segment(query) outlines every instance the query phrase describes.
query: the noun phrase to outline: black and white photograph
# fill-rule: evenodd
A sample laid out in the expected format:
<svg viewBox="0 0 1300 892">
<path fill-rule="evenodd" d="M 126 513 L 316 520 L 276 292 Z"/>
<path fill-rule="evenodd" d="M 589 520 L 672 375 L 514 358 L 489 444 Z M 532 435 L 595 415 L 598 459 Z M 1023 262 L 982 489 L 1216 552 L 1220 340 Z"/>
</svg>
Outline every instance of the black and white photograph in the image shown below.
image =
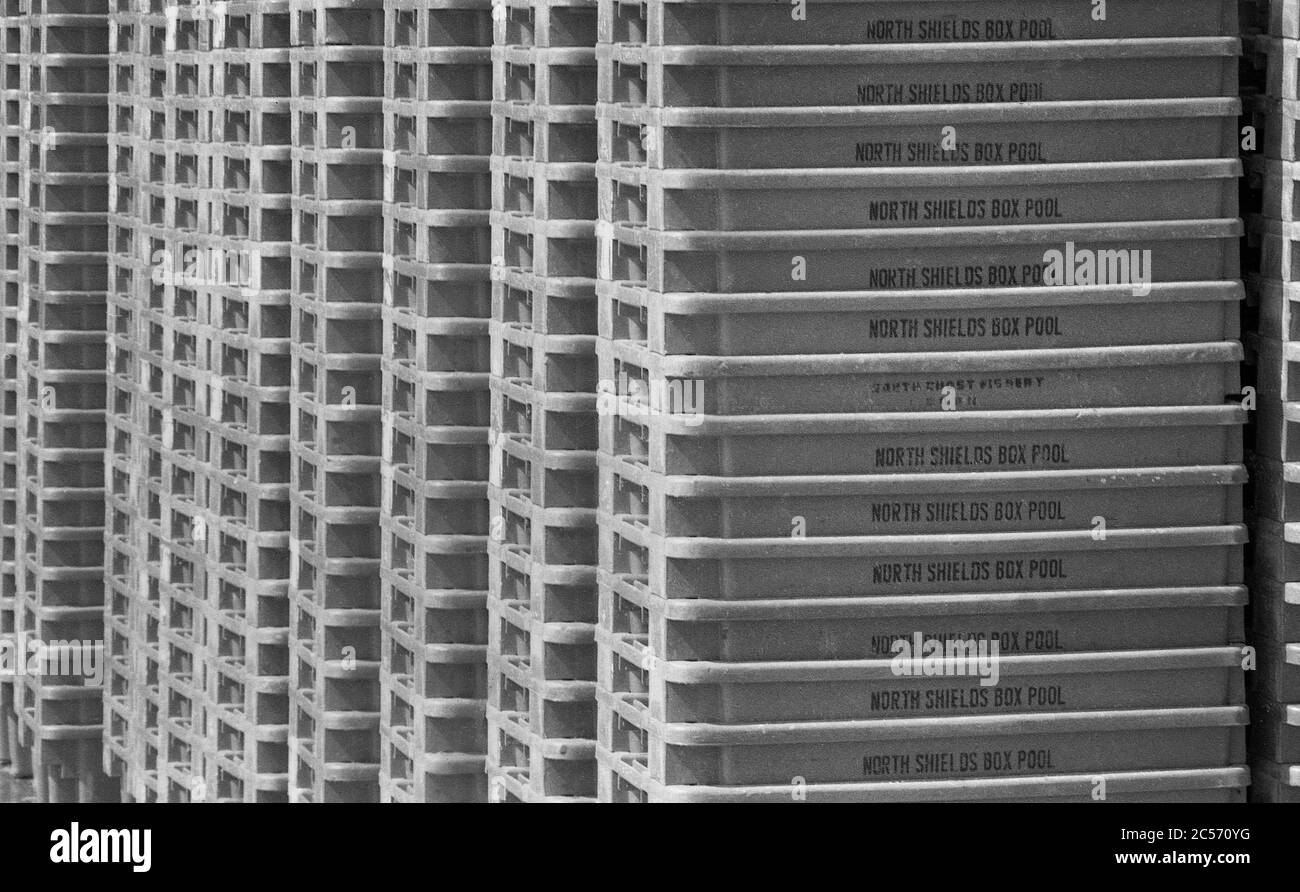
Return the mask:
<svg viewBox="0 0 1300 892">
<path fill-rule="evenodd" d="M 1176 876 L 1180 866 L 1225 879 L 1287 858 L 1285 803 L 1300 803 L 1300 0 L 0 0 L 0 852 L 55 873 L 73 864 L 130 882 L 224 827 L 247 834 L 244 868 L 281 852 L 266 837 L 281 833 L 327 879 L 329 826 L 343 850 L 421 853 L 420 832 L 459 825 L 496 865 L 534 863 L 485 845 L 510 822 L 612 854 L 620 844 L 606 812 L 400 811 L 366 805 L 791 804 L 750 822 L 843 821 L 914 841 L 938 867 L 952 825 L 1012 822 L 999 845 L 1062 870 Z M 683 837 L 745 820 L 677 810 Z M 144 805 L 251 804 L 246 811 L 149 809 Z M 646 835 L 650 863 L 677 850 Z"/>
</svg>

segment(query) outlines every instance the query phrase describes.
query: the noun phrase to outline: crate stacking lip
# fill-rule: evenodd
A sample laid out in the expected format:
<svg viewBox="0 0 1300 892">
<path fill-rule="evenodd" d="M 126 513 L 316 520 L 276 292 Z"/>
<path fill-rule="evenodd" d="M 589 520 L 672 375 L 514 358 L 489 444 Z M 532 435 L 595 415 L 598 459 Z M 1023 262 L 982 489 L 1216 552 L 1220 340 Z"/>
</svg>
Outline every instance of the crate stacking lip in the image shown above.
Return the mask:
<svg viewBox="0 0 1300 892">
<path fill-rule="evenodd" d="M 795 19 L 787 5 L 753 0 L 649 0 L 645 2 L 613 2 L 600 4 L 600 43 L 643 41 L 651 45 L 715 44 L 722 45 L 850 43 L 854 44 L 1016 41 L 1098 40 L 1155 37 L 1196 37 L 1238 33 L 1237 3 L 1232 0 L 1166 0 L 1126 5 L 1110 12 L 1104 21 L 1095 20 L 1092 7 L 1065 0 L 951 0 L 856 3 L 851 0 L 809 0 L 804 18 Z"/>
<path fill-rule="evenodd" d="M 1240 340 L 1240 303 L 1246 292 L 1238 281 L 1152 284 L 1149 296 L 1136 296 L 1128 286 L 1106 286 L 797 293 L 653 293 L 637 285 L 600 281 L 597 288 L 602 339 L 638 341 L 657 354 L 680 355 L 748 356 L 861 352 L 922 352 L 1017 348 L 1117 347 Z"/>
<path fill-rule="evenodd" d="M 1242 647 L 1062 654 L 996 655 L 991 642 L 926 640 L 921 632 L 898 639 L 899 655 L 869 660 L 833 660 L 732 662 L 658 659 L 632 638 L 597 630 L 597 639 L 612 664 L 601 684 L 626 691 L 629 677 L 639 689 L 646 657 L 654 661 L 645 681 L 649 715 L 666 724 L 704 723 L 728 727 L 771 722 L 790 723 L 975 715 L 1046 714 L 1108 710 L 1167 709 L 1241 705 L 1245 699 Z M 926 660 L 920 649 L 932 646 L 939 655 Z"/>
<path fill-rule="evenodd" d="M 634 520 L 601 512 L 600 567 L 644 579 L 651 591 L 672 592 L 675 597 L 698 597 L 730 600 L 817 597 L 877 597 L 885 595 L 1041 591 L 1105 588 L 1122 579 L 1133 587 L 1231 585 L 1243 582 L 1242 547 L 1248 539 L 1243 525 L 1109 530 L 1102 538 L 1090 530 L 922 535 L 815 537 L 774 537 L 731 540 L 712 537 L 668 537 L 656 534 Z"/>
<path fill-rule="evenodd" d="M 685 658 L 734 661 L 867 659 L 893 656 L 895 642 L 920 632 L 926 637 L 946 640 L 955 637 L 998 642 L 1001 653 L 1020 654 L 1219 647 L 1242 642 L 1246 586 L 1224 586 L 1125 588 L 970 594 L 773 598 L 736 601 L 682 597 L 648 590 L 639 578 L 600 571 L 602 629 L 642 635 L 653 653 L 670 660 Z"/>
<path fill-rule="evenodd" d="M 597 346 L 601 379 L 617 391 L 635 390 L 643 394 L 666 393 L 661 409 L 685 414 L 740 416 L 754 414 L 944 411 L 1070 408 L 1099 408 L 1222 404 L 1228 394 L 1240 393 L 1239 366 L 1244 354 L 1239 342 L 1221 342 L 1216 344 L 923 353 L 893 353 L 736 357 L 682 356 L 664 357 L 634 343 L 601 341 Z"/>
<path fill-rule="evenodd" d="M 1244 730 L 1249 714 L 1245 706 L 1206 706 L 1170 709 L 1104 710 L 1050 714 L 1021 714 L 809 722 L 774 722 L 733 725 L 661 722 L 650 716 L 640 694 L 615 694 L 599 688 L 596 694 L 601 711 L 601 748 L 610 752 L 612 739 L 630 735 L 632 745 L 644 747 L 647 773 L 662 784 L 743 785 L 790 784 L 801 777 L 807 784 L 1023 776 L 1113 771 L 1183 770 L 1221 767 L 1244 762 Z"/>
<path fill-rule="evenodd" d="M 1240 766 L 1200 770 L 1127 772 L 1109 771 L 1070 775 L 954 780 L 847 783 L 792 783 L 722 787 L 713 785 L 665 785 L 650 778 L 641 759 L 634 755 L 597 751 L 602 770 L 602 801 L 697 803 L 728 802 L 779 802 L 802 801 L 864 803 L 966 802 L 1014 803 L 1094 802 L 1098 799 L 1099 782 L 1104 782 L 1105 802 L 1178 803 L 1243 802 L 1250 781 L 1250 770 Z"/>
<path fill-rule="evenodd" d="M 657 232 L 641 226 L 598 224 L 597 233 L 601 278 L 645 282 L 650 291 L 752 291 L 779 287 L 784 291 L 936 289 L 1057 285 L 1128 284 L 1138 294 L 1150 283 L 1239 279 L 1240 219 L 1193 221 L 1059 225 L 827 230 L 776 230 L 757 232 Z"/>
<path fill-rule="evenodd" d="M 611 162 L 646 162 L 651 168 L 724 169 L 864 166 L 887 167 L 1048 164 L 1102 162 L 1191 160 L 1239 156 L 1241 100 L 1234 98 L 1171 99 L 855 107 L 849 106 L 734 108 L 650 108 L 634 103 L 597 103 L 599 159 Z M 1280 122 L 1265 133 L 1280 142 Z M 1254 109 L 1255 118 L 1269 120 L 1266 107 Z M 951 140 L 944 140 L 944 127 L 952 127 Z"/>
<path fill-rule="evenodd" d="M 611 222 L 643 224 L 654 230 L 740 231 L 1026 225 L 1208 219 L 1236 217 L 1241 162 L 1224 159 L 1203 161 L 910 169 L 816 168 L 776 170 L 654 170 L 635 164 L 598 164 L 601 218 Z"/>
<path fill-rule="evenodd" d="M 602 454 L 601 506 L 607 513 L 643 518 L 651 530 L 672 530 L 676 535 L 739 539 L 791 535 L 793 530 L 814 536 L 901 535 L 978 532 L 1068 530 L 1097 527 L 1101 517 L 1107 530 L 1187 525 L 1189 517 L 1198 525 L 1241 522 L 1240 490 L 1248 476 L 1241 465 L 1120 470 L 926 474 L 735 477 L 653 474 L 640 465 Z"/>
<path fill-rule="evenodd" d="M 657 47 L 602 44 L 595 49 L 600 68 L 597 101 L 643 103 L 652 107 L 883 106 L 1145 99 L 1235 96 L 1242 44 L 1237 37 L 1204 37 L 1023 43 L 852 45 L 835 46 Z"/>
</svg>

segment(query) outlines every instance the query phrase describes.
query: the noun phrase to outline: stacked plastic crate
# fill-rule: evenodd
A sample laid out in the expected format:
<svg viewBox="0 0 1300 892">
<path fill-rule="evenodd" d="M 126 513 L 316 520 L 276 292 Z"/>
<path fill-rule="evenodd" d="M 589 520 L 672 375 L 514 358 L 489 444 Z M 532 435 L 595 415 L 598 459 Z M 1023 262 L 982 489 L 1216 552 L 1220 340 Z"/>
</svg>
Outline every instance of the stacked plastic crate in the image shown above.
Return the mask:
<svg viewBox="0 0 1300 892">
<path fill-rule="evenodd" d="M 383 66 L 384 10 L 380 0 L 293 0 L 291 25 L 293 202 L 292 303 L 290 666 L 290 797 L 296 801 L 376 801 L 379 796 L 380 735 L 381 377 L 383 266 Z"/>
<path fill-rule="evenodd" d="M 147 488 L 148 454 L 145 447 L 151 390 L 159 381 L 146 359 L 142 317 L 151 290 L 150 254 L 143 221 L 149 210 L 142 182 L 150 175 L 149 132 L 156 113 L 161 120 L 162 56 L 165 51 L 166 22 L 161 10 L 151 16 L 139 8 L 110 10 L 108 257 L 107 334 L 107 438 L 105 458 L 106 508 L 105 557 L 105 616 L 104 771 L 120 780 L 123 798 L 147 799 L 147 772 L 146 721 L 156 730 L 156 708 L 146 711 L 147 691 L 153 685 L 147 668 L 157 666 L 157 629 L 156 610 L 157 574 L 146 571 L 148 543 L 145 502 L 157 504 L 157 488 Z"/>
<path fill-rule="evenodd" d="M 602 0 L 600 44 L 600 482 L 599 775 L 601 800 L 1240 800 L 1245 790 L 1241 424 L 1237 183 L 1237 15 L 1233 0 L 1159 0 L 1138 4 L 1031 2 L 762 3 L 755 0 Z"/>
<path fill-rule="evenodd" d="M 595 743 L 596 502 L 595 233 L 596 210 L 595 43 L 597 12 L 594 0 L 497 0 L 494 5 L 493 208 L 492 441 L 488 679 L 489 795 L 493 800 L 592 800 L 596 794 Z"/>
<path fill-rule="evenodd" d="M 0 228 L 3 256 L 0 260 L 0 640 L 12 640 L 14 629 L 14 607 L 17 588 L 15 524 L 17 508 L 17 359 L 21 223 L 20 147 L 23 131 L 20 52 L 23 23 L 19 0 L 1 0 L 0 7 L 0 119 Z M 8 765 L 11 772 L 24 776 L 29 770 L 29 756 L 18 743 L 14 702 L 14 675 L 0 676 L 0 766 Z"/>
<path fill-rule="evenodd" d="M 199 494 L 204 537 L 200 549 L 205 561 L 207 753 L 202 794 L 213 801 L 285 801 L 288 795 L 290 505 L 290 306 L 292 218 L 292 179 L 290 97 L 290 5 L 288 0 L 240 0 L 200 6 L 201 89 L 205 91 L 208 139 L 200 154 L 202 244 L 198 296 L 208 350 L 198 358 L 210 388 L 202 442 L 206 449 L 206 478 Z"/>
<path fill-rule="evenodd" d="M 487 590 L 488 324 L 491 308 L 488 212 L 490 200 L 491 7 L 488 0 L 407 0 L 388 5 L 385 57 L 385 203 L 382 516 L 381 796 L 384 801 L 465 802 L 485 799 Z"/>
<path fill-rule="evenodd" d="M 104 550 L 105 338 L 107 158 L 108 0 L 80 0 L 68 3 L 31 6 L 16 60 L 21 67 L 24 119 L 20 147 L 21 238 L 17 412 L 16 629 L 20 642 L 40 645 L 44 660 L 18 681 L 15 700 L 25 744 L 31 745 L 38 797 L 50 801 L 115 799 L 117 783 L 101 774 L 102 694 L 97 673 L 103 669 L 104 609 Z"/>
<path fill-rule="evenodd" d="M 1253 431 L 1251 466 L 1253 492 L 1251 641 L 1258 650 L 1257 669 L 1251 676 L 1253 799 L 1260 801 L 1300 801 L 1300 502 L 1296 501 L 1300 478 L 1300 445 L 1293 439 L 1300 416 L 1300 392 L 1290 374 L 1295 368 L 1300 330 L 1293 302 L 1300 300 L 1296 243 L 1300 235 L 1296 185 L 1300 146 L 1295 137 L 1298 112 L 1297 65 L 1300 43 L 1300 7 L 1291 0 L 1243 2 L 1243 26 L 1257 33 L 1246 38 L 1253 62 L 1251 82 L 1243 84 L 1252 130 L 1244 133 L 1249 191 L 1247 274 L 1252 353 L 1258 404 Z"/>
</svg>

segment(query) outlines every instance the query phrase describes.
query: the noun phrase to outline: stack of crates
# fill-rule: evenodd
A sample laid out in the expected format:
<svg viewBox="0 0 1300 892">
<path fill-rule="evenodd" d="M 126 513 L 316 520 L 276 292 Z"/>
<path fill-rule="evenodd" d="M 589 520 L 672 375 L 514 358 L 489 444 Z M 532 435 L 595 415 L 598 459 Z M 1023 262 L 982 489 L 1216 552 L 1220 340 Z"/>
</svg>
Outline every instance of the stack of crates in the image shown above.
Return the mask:
<svg viewBox="0 0 1300 892">
<path fill-rule="evenodd" d="M 148 334 L 143 315 L 151 294 L 150 241 L 146 222 L 151 204 L 143 187 L 150 175 L 151 127 L 156 119 L 161 127 L 166 21 L 161 9 L 149 13 L 140 8 L 110 11 L 108 252 L 106 450 L 105 612 L 104 771 L 120 780 L 123 798 L 149 800 L 156 755 L 158 638 L 157 559 L 147 560 L 151 543 L 160 543 L 156 514 L 144 505 L 159 505 L 158 485 L 147 482 L 150 455 L 160 449 L 161 423 L 155 428 L 153 449 L 147 448 L 149 417 L 161 418 L 160 374 L 149 363 L 145 350 Z"/>
<path fill-rule="evenodd" d="M 208 481 L 207 427 L 214 393 L 206 368 L 213 336 L 200 303 L 200 283 L 209 273 L 198 261 L 203 247 L 201 168 L 208 138 L 208 100 L 202 87 L 202 45 L 206 23 L 205 9 L 180 0 L 165 0 L 146 18 L 152 43 L 141 74 L 149 78 L 147 97 L 137 97 L 136 114 L 146 117 L 139 199 L 146 275 L 136 275 L 135 325 L 140 349 L 138 372 L 144 433 L 135 461 L 145 463 L 141 528 L 146 576 L 140 589 L 149 603 L 145 609 L 148 713 L 142 727 L 153 752 L 145 753 L 149 768 L 143 791 L 138 785 L 132 796 L 166 803 L 206 799 L 206 591 L 208 522 L 203 508 Z"/>
<path fill-rule="evenodd" d="M 596 213 L 595 45 L 597 10 L 593 0 L 494 0 L 492 199 L 493 288 L 491 430 L 492 437 L 488 679 L 488 747 L 489 797 L 495 801 L 588 800 L 595 799 L 596 545 Z"/>
<path fill-rule="evenodd" d="M 600 470 L 599 780 L 601 800 L 1057 800 L 1238 801 L 1244 796 L 1243 491 L 1237 128 L 1236 0 L 1155 0 L 1110 6 L 1057 0 L 777 4 L 755 0 L 600 0 L 600 319 Z"/>
<path fill-rule="evenodd" d="M 1289 379 L 1300 358 L 1300 316 L 1295 312 L 1300 296 L 1300 206 L 1296 200 L 1300 144 L 1295 137 L 1300 111 L 1297 75 L 1300 58 L 1300 6 L 1292 0 L 1243 0 L 1243 26 L 1254 32 L 1246 38 L 1252 62 L 1250 82 L 1243 84 L 1251 131 L 1246 133 L 1248 199 L 1246 264 L 1254 380 L 1259 408 L 1254 417 L 1251 468 L 1253 491 L 1251 643 L 1257 648 L 1257 670 L 1251 674 L 1252 738 L 1252 797 L 1258 801 L 1300 801 L 1300 439 L 1291 439 L 1300 428 L 1300 382 Z"/>
<path fill-rule="evenodd" d="M 104 612 L 105 324 L 107 254 L 107 112 L 109 0 L 78 0 L 61 4 L 31 3 L 16 57 L 22 78 L 19 188 L 21 197 L 17 377 L 16 577 L 15 630 L 21 641 L 45 645 L 46 663 L 18 679 L 14 698 L 24 744 L 31 748 L 38 797 L 44 801 L 89 801 L 117 799 L 117 782 L 102 775 L 102 693 L 95 670 L 103 667 Z"/>
<path fill-rule="evenodd" d="M 24 21 L 18 0 L 0 0 L 0 121 L 0 234 L 3 256 L 0 260 L 0 641 L 12 641 L 14 630 L 14 609 L 17 586 L 15 525 L 17 509 L 17 358 L 21 228 L 20 147 L 23 130 L 21 79 L 19 52 Z M 27 755 L 17 743 L 13 674 L 0 676 L 0 766 L 8 765 L 11 772 L 22 775 L 29 771 Z"/>
<path fill-rule="evenodd" d="M 289 792 L 293 802 L 377 801 L 379 797 L 380 741 L 381 474 L 382 394 L 384 4 L 378 0 L 291 0 L 291 38 L 293 203 L 291 338 L 291 495 Z"/>
<path fill-rule="evenodd" d="M 210 389 L 202 439 L 207 454 L 199 517 L 207 537 L 199 549 L 205 561 L 206 761 L 200 793 L 211 801 L 286 801 L 288 794 L 290 506 L 290 305 L 292 218 L 292 177 L 290 99 L 290 5 L 288 0 L 239 0 L 202 6 L 200 76 L 205 108 L 206 141 L 200 152 L 200 218 L 204 233 L 199 258 L 207 260 L 206 274 L 199 276 L 198 305 L 208 344 L 199 362 Z"/>
<path fill-rule="evenodd" d="M 401 0 L 387 9 L 385 135 L 382 534 L 381 798 L 387 802 L 472 802 L 486 799 L 486 733 L 488 384 L 490 293 L 489 180 L 492 22 L 489 0 Z"/>
</svg>

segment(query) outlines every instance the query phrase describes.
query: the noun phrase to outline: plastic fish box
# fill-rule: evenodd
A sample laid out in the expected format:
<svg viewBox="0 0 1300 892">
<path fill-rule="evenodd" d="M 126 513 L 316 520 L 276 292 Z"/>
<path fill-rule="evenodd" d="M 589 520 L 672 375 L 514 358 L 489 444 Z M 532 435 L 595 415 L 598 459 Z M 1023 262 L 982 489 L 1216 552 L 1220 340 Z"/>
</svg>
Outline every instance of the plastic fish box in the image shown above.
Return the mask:
<svg viewBox="0 0 1300 892">
<path fill-rule="evenodd" d="M 609 282 L 598 283 L 600 337 L 615 341 L 637 341 L 659 354 L 750 355 L 880 352 L 903 353 L 957 350 L 1113 347 L 1240 340 L 1242 288 L 1239 283 L 1225 282 L 1153 284 L 1150 295 L 1134 296 L 1131 288 L 1107 286 L 889 291 L 851 291 L 798 294 L 754 293 L 653 293 L 640 286 Z"/>
<path fill-rule="evenodd" d="M 1049 713 L 1242 705 L 1245 698 L 1242 648 L 1037 655 L 1003 655 L 978 642 L 937 642 L 941 654 L 960 654 L 931 660 L 935 675 L 921 675 L 923 659 L 920 653 L 869 660 L 846 660 L 721 662 L 696 660 L 668 661 L 602 631 L 597 638 L 612 653 L 601 661 L 602 689 L 620 691 L 646 689 L 649 714 L 659 723 L 729 726 L 764 723 L 855 721 L 892 718 Z M 648 653 L 655 660 L 646 679 L 643 668 Z M 900 674 L 900 670 L 914 666 L 914 674 Z"/>
<path fill-rule="evenodd" d="M 528 555 L 533 562 L 553 566 L 573 566 L 594 567 L 597 559 L 596 511 L 592 508 L 572 507 L 555 507 L 538 504 L 519 491 L 505 491 L 489 485 L 488 494 L 493 506 L 494 534 L 501 547 L 517 550 Z"/>
<path fill-rule="evenodd" d="M 1247 412 L 1240 406 L 1226 405 L 1218 407 L 941 413 L 884 413 L 837 416 L 803 414 L 736 417 L 681 417 L 654 413 L 629 417 L 608 414 L 601 418 L 601 452 L 632 458 L 658 473 L 744 476 L 776 474 L 907 473 L 1157 467 L 1235 463 L 1241 462 L 1241 428 Z"/>
<path fill-rule="evenodd" d="M 939 167 L 1189 160 L 1237 157 L 1240 151 L 1239 99 L 1208 99 L 1044 102 L 925 106 L 732 109 L 696 108 L 655 109 L 631 104 L 598 103 L 599 160 L 615 163 L 646 163 L 654 169 L 736 169 L 880 167 Z M 1259 120 L 1261 146 L 1282 139 L 1276 127 Z"/>
<path fill-rule="evenodd" d="M 583 450 L 547 450 L 536 447 L 520 436 L 500 433 L 495 442 L 496 453 L 487 477 L 491 484 L 500 488 L 503 495 L 519 494 L 536 503 L 556 507 L 594 508 L 596 501 L 596 454 Z"/>
<path fill-rule="evenodd" d="M 595 334 L 590 332 L 558 333 L 553 334 L 538 330 L 532 325 L 532 302 L 525 297 L 527 321 L 494 321 L 491 328 L 493 351 L 494 374 L 500 378 L 524 382 L 537 389 L 558 392 L 584 392 L 596 390 Z M 518 306 L 498 303 L 504 313 L 509 313 Z"/>
<path fill-rule="evenodd" d="M 524 439 L 537 448 L 548 451 L 569 451 L 594 453 L 599 443 L 596 409 L 597 396 L 593 393 L 551 393 L 535 390 L 530 383 L 493 378 L 490 383 L 492 393 L 491 428 L 496 434 Z"/>
<path fill-rule="evenodd" d="M 631 342 L 600 342 L 600 379 L 629 401 L 650 410 L 657 392 L 662 410 L 690 416 L 815 413 L 947 411 L 1199 405 L 1221 405 L 1226 395 L 1241 394 L 1239 366 L 1243 353 L 1238 343 L 1110 348 L 1082 348 L 934 353 L 827 354 L 745 357 L 661 357 Z"/>
<path fill-rule="evenodd" d="M 689 107 L 746 108 L 800 106 L 897 106 L 1215 97 L 1236 96 L 1241 41 L 1234 37 L 1206 37 L 998 44 L 837 46 L 651 47 L 600 45 L 596 53 L 600 69 L 598 101 L 647 105 L 658 108 Z"/>
<path fill-rule="evenodd" d="M 745 0 L 651 0 L 647 3 L 613 2 L 601 3 L 600 42 L 664 45 L 836 44 L 1009 42 L 1233 35 L 1238 32 L 1238 4 L 1224 0 L 1199 0 L 1193 3 L 1161 2 L 1125 5 L 1098 22 L 1091 7 L 1082 8 L 1065 0 L 999 2 L 995 0 L 943 0 L 939 2 L 886 2 L 858 4 L 841 0 L 812 0 L 801 17 L 783 5 Z"/>
<path fill-rule="evenodd" d="M 493 17 L 494 38 L 497 43 L 529 45 L 543 47 L 583 46 L 594 45 L 596 41 L 597 3 L 593 0 L 495 0 L 493 5 L 504 10 Z"/>
<path fill-rule="evenodd" d="M 593 802 L 596 794 L 595 742 L 591 738 L 549 738 L 529 729 L 525 715 L 513 708 L 498 708 L 488 705 L 489 732 L 487 765 L 489 802 Z M 592 704 L 583 703 L 584 710 Z"/>
<path fill-rule="evenodd" d="M 553 106 L 524 101 L 492 102 L 492 154 L 508 157 L 529 158 L 539 162 L 554 163 L 590 163 L 596 160 L 597 125 L 595 108 L 592 104 Z"/>
<path fill-rule="evenodd" d="M 599 690 L 601 745 L 606 750 L 625 751 L 624 740 L 643 749 L 649 775 L 664 785 L 790 785 L 798 777 L 808 784 L 1008 777 L 1114 771 L 1180 770 L 1225 767 L 1244 763 L 1246 707 L 1229 706 L 1160 710 L 1117 710 L 1056 714 L 723 725 L 703 723 L 660 723 L 648 715 L 641 695 L 613 695 Z"/>
<path fill-rule="evenodd" d="M 492 252 L 495 268 L 516 269 L 542 277 L 583 278 L 596 279 L 596 222 L 592 220 L 541 220 L 529 215 L 494 213 L 492 217 Z"/>
<path fill-rule="evenodd" d="M 674 535 L 739 538 L 800 534 L 828 536 L 994 531 L 1066 530 L 1090 527 L 1127 528 L 1240 523 L 1246 470 L 1238 465 L 1128 470 L 894 475 L 854 475 L 732 478 L 696 475 L 664 476 L 609 456 L 602 456 L 601 508 L 612 515 L 643 517 L 652 529 L 673 531 Z"/>
<path fill-rule="evenodd" d="M 599 164 L 601 219 L 617 223 L 643 224 L 654 230 L 754 231 L 768 230 L 926 228 L 1207 219 L 1237 216 L 1239 163 L 1226 159 L 1200 162 L 1135 163 L 902 170 L 856 168 L 759 170 L 656 170 L 633 164 Z"/>
<path fill-rule="evenodd" d="M 596 100 L 597 77 L 594 46 L 547 48 L 512 46 L 494 46 L 491 51 L 493 76 L 492 100 L 504 102 L 534 102 L 540 105 L 561 106 L 592 106 Z"/>
<path fill-rule="evenodd" d="M 421 102 L 457 102 L 490 101 L 492 89 L 492 52 L 489 46 L 426 46 L 412 53 L 394 53 L 385 82 L 388 99 Z"/>
<path fill-rule="evenodd" d="M 636 522 L 600 514 L 600 567 L 609 572 L 644 577 L 649 590 L 684 597 L 730 600 L 815 597 L 875 597 L 887 595 L 1077 590 L 1108 587 L 1118 578 L 1135 587 L 1158 587 L 1234 585 L 1243 582 L 1242 547 L 1247 538 L 1244 525 L 1111 530 L 1102 537 L 1089 530 L 1071 531 L 839 537 L 777 537 L 742 539 L 661 536 Z"/>
<path fill-rule="evenodd" d="M 541 220 L 554 221 L 577 219 L 594 220 L 597 215 L 597 190 L 594 164 L 588 163 L 551 163 L 497 156 L 492 159 L 493 206 L 499 213 L 515 213 L 533 216 Z"/>
<path fill-rule="evenodd" d="M 1220 647 L 1244 641 L 1243 610 L 1247 595 L 1245 586 L 1165 588 L 1104 588 L 1096 590 L 989 594 L 917 595 L 871 598 L 782 598 L 744 601 L 680 598 L 649 591 L 640 578 L 600 572 L 600 627 L 610 634 L 636 637 L 661 659 L 719 661 L 879 659 L 895 656 L 899 641 L 912 642 L 918 633 L 925 640 L 995 642 L 1003 654 L 1040 654 Z"/>
<path fill-rule="evenodd" d="M 564 715 L 546 716 L 550 702 L 570 703 L 592 699 L 596 675 L 595 627 L 589 623 L 540 618 L 527 603 L 503 600 L 493 597 L 489 602 L 489 661 L 498 666 L 496 671 L 525 685 L 531 691 L 535 709 L 533 727 L 551 730 L 567 721 Z M 588 715 L 568 732 L 554 735 L 561 737 L 595 737 L 590 722 L 595 713 L 590 710 Z M 493 687 L 496 697 L 493 702 L 499 702 L 500 687 Z M 567 712 L 566 707 L 559 707 L 558 712 Z"/>
<path fill-rule="evenodd" d="M 597 752 L 601 770 L 600 802 L 700 803 L 727 802 L 801 802 L 806 801 L 856 803 L 977 802 L 986 803 L 1138 802 L 1143 803 L 1244 803 L 1250 778 L 1248 769 L 1241 767 L 1177 771 L 1101 772 L 1097 774 L 903 782 L 858 782 L 810 785 L 801 781 L 782 784 L 741 786 L 667 785 L 655 781 L 647 774 L 644 755 L 611 753 L 601 748 Z"/>
<path fill-rule="evenodd" d="M 530 271 L 513 270 L 502 276 L 493 289 L 493 318 L 503 324 L 529 328 L 541 334 L 589 334 L 597 330 L 596 281 L 584 278 L 538 277 Z"/>
<path fill-rule="evenodd" d="M 528 382 L 539 391 L 560 392 L 592 392 L 596 387 L 595 335 L 559 335 L 537 334 L 525 329 L 492 323 L 492 374 L 502 378 Z"/>
<path fill-rule="evenodd" d="M 642 227 L 616 224 L 598 229 L 601 278 L 645 283 L 651 291 L 748 292 L 758 290 L 805 291 L 936 289 L 1125 283 L 1141 294 L 1147 282 L 1189 282 L 1239 279 L 1240 220 L 1230 219 L 1205 221 L 879 230 L 777 230 L 762 232 L 655 232 Z"/>
</svg>

